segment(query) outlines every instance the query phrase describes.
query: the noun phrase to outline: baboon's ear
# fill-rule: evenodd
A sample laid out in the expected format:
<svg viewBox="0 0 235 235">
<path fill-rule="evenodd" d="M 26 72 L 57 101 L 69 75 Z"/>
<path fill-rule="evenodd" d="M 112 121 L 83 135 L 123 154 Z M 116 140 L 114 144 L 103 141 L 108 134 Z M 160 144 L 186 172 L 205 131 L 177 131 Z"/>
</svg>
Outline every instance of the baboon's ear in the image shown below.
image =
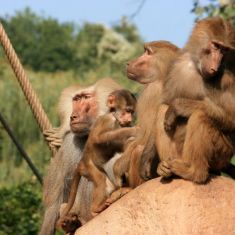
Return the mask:
<svg viewBox="0 0 235 235">
<path fill-rule="evenodd" d="M 111 94 L 110 96 L 109 94 L 107 101 L 107 106 L 110 108 L 108 109 L 115 108 L 116 104 L 116 97 L 115 96 Z"/>
</svg>

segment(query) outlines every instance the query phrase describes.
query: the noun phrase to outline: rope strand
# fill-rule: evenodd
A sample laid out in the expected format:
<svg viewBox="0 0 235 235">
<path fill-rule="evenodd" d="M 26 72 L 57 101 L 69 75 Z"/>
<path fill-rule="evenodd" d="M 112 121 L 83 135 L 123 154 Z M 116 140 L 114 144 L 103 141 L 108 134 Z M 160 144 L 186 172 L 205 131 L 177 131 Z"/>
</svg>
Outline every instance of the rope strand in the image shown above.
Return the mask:
<svg viewBox="0 0 235 235">
<path fill-rule="evenodd" d="M 42 132 L 51 128 L 52 128 L 52 126 L 39 100 L 28 79 L 21 63 L 8 37 L 4 29 L 2 24 L 0 22 L 0 40 L 6 55 L 14 72 L 17 79 L 22 89 L 26 99 L 40 128 Z M 56 153 L 56 148 L 53 146 L 48 142 L 47 142 L 51 150 L 53 155 Z"/>
</svg>

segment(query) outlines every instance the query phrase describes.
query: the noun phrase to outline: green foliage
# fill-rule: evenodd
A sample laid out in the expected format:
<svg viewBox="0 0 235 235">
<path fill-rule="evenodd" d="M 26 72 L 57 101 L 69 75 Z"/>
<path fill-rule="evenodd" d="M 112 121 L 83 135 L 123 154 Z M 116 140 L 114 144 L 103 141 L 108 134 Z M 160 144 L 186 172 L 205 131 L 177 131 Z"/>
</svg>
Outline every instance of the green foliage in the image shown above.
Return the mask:
<svg viewBox="0 0 235 235">
<path fill-rule="evenodd" d="M 12 17 L 1 18 L 1 21 L 7 32 L 17 52 L 20 56 L 23 64 L 29 64 L 36 59 L 34 55 L 33 51 L 37 50 L 37 39 L 38 25 L 40 22 L 40 18 L 35 15 L 37 14 L 32 13 L 30 9 L 26 8 L 23 12 L 18 12 Z"/>
<path fill-rule="evenodd" d="M 121 34 L 125 37 L 125 39 L 131 43 L 138 43 L 142 41 L 141 36 L 140 36 L 137 28 L 135 24 L 129 22 L 127 18 L 126 17 L 122 17 L 121 22 L 120 20 L 119 24 L 115 24 L 113 27 L 113 29 L 117 32 Z"/>
<path fill-rule="evenodd" d="M 136 33 L 136 29 L 133 24 L 129 24 L 125 21 L 127 23 L 114 26 L 112 30 L 103 26 L 104 25 L 85 23 L 80 30 L 77 36 L 76 43 L 75 69 L 83 78 L 83 74 L 90 70 L 93 71 L 107 65 L 110 67 L 110 71 L 118 72 L 125 61 L 139 53 L 139 48 L 142 48 L 142 42 L 140 37 L 135 36 L 135 39 L 133 35 L 139 35 Z M 133 41 L 127 40 L 131 37 Z M 123 32 L 126 30 L 125 35 Z"/>
<path fill-rule="evenodd" d="M 51 19 L 44 19 L 39 25 L 38 36 L 37 43 L 38 41 L 37 50 L 39 51 L 33 52 L 38 56 L 36 60 L 31 63 L 33 70 L 42 70 L 51 72 L 59 70 L 67 70 L 73 68 L 74 58 L 74 40 L 72 34 L 73 34 L 74 26 L 68 23 L 66 24 L 59 24 L 57 20 Z"/>
<path fill-rule="evenodd" d="M 100 42 L 97 46 L 98 48 L 98 54 L 99 58 L 103 61 L 110 61 L 110 62 L 119 64 L 125 61 L 132 56 L 135 51 L 134 47 L 121 35 L 112 30 L 106 29 Z"/>
<path fill-rule="evenodd" d="M 82 73 L 90 69 L 96 69 L 99 64 L 98 55 L 98 51 L 97 46 L 101 39 L 105 30 L 104 26 L 99 24 L 95 24 L 85 23 L 84 25 L 77 36 L 76 41 L 77 48 L 76 51 L 76 68 L 75 68 L 77 72 Z"/>
<path fill-rule="evenodd" d="M 33 235 L 38 233 L 39 227 L 41 204 L 40 188 L 37 182 L 31 183 L 33 182 L 27 182 L 18 186 L 14 186 L 7 188 L 0 188 L 0 196 L 1 200 L 0 207 L 0 235 L 12 235 L 10 234 Z"/>
<path fill-rule="evenodd" d="M 207 5 L 202 5 L 200 2 L 200 0 L 194 0 L 194 6 L 192 10 L 197 16 L 197 19 L 204 18 L 202 17 L 209 16 L 219 16 L 231 21 L 235 26 L 235 0 L 210 0 Z"/>
<path fill-rule="evenodd" d="M 126 18 L 123 18 L 121 22 L 113 27 L 113 29 L 108 29 L 100 24 L 85 23 L 81 26 L 71 23 L 60 23 L 55 19 L 42 17 L 35 14 L 27 7 L 24 11 L 18 12 L 12 17 L 2 17 L 1 20 L 23 64 L 31 68 L 36 71 L 43 71 L 52 72 L 62 70 L 73 70 L 81 74 L 90 70 L 94 70 L 102 64 L 107 62 L 110 58 L 105 56 L 100 58 L 98 46 L 106 43 L 101 43 L 111 37 L 106 35 L 115 35 L 117 36 L 112 36 L 115 49 L 113 52 L 113 48 L 107 48 L 111 54 L 116 54 L 117 50 L 126 48 L 125 45 L 132 42 L 132 52 L 136 52 L 141 47 L 142 41 L 138 33 L 135 25 L 128 22 Z M 116 67 L 117 62 L 114 57 L 115 64 L 110 66 Z M 124 62 L 119 57 L 118 63 Z M 127 53 L 130 57 L 133 53 Z M 129 44 L 127 50 L 131 48 Z"/>
<path fill-rule="evenodd" d="M 29 66 L 35 70 L 53 71 L 69 69 L 72 68 L 74 59 L 73 56 L 74 40 L 73 36 L 74 28 L 73 24 L 68 23 L 64 24 L 59 24 L 57 20 L 51 19 L 52 18 L 45 19 L 39 16 L 34 13 L 28 8 L 27 8 L 21 12 L 17 12 L 14 17 L 10 17 L 2 18 L 1 20 L 16 50 L 20 57 L 23 64 Z"/>
<path fill-rule="evenodd" d="M 4 61 L 0 61 L 0 72 L 1 70 L 0 89 L 1 97 L 0 101 L 1 113 L 4 117 L 13 131 L 17 139 L 18 139 L 41 172 L 43 172 L 46 163 L 50 158 L 50 154 L 42 135 L 35 120 L 16 79 L 11 71 L 11 69 Z M 46 112 L 54 126 L 58 126 L 57 105 L 59 95 L 63 88 L 71 85 L 75 83 L 74 75 L 70 72 L 64 73 L 51 74 L 27 72 L 31 83 L 44 107 Z M 22 159 L 14 145 L 4 129 L 0 126 L 0 154 L 1 158 L 0 165 L 0 180 L 3 185 L 8 184 L 13 182 L 18 183 L 30 178 L 32 174 L 28 167 Z"/>
</svg>

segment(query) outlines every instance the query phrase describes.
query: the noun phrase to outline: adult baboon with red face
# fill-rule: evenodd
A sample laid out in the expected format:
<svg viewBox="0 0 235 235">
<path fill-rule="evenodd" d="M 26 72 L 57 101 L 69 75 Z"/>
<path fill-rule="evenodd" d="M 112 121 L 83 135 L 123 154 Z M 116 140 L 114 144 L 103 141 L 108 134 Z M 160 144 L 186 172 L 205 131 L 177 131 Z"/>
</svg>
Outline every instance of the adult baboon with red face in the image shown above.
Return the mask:
<svg viewBox="0 0 235 235">
<path fill-rule="evenodd" d="M 60 136 L 63 136 L 62 144 L 56 156 L 52 159 L 44 179 L 43 194 L 45 209 L 44 218 L 40 233 L 42 235 L 50 235 L 54 234 L 55 224 L 59 216 L 60 208 L 62 204 L 67 202 L 72 177 L 77 164 L 81 158 L 82 152 L 92 125 L 98 116 L 102 115 L 107 111 L 106 100 L 109 94 L 113 91 L 121 88 L 118 84 L 111 79 L 103 79 L 95 83 L 95 85 L 83 88 L 78 86 L 75 86 L 65 89 L 62 93 L 59 104 L 59 110 L 61 121 L 61 127 L 59 130 Z M 91 196 L 92 184 L 82 177 L 78 189 L 78 194 L 73 211 L 77 213 L 79 210 L 79 218 L 83 223 L 93 217 L 87 212 L 89 212 Z"/>
</svg>

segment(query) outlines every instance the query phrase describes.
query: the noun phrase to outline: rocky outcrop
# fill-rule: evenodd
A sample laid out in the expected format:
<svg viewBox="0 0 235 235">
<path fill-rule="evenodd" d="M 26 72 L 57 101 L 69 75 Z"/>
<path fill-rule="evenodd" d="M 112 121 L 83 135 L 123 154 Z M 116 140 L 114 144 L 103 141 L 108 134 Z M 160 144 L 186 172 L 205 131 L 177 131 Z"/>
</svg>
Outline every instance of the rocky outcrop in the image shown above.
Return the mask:
<svg viewBox="0 0 235 235">
<path fill-rule="evenodd" d="M 170 182 L 163 182 L 160 178 L 149 181 L 140 186 L 119 200 L 93 219 L 76 231 L 75 235 L 110 235 L 171 235 L 218 235 L 222 234 L 231 235 L 235 234 L 235 181 L 229 178 L 220 176 L 212 178 L 206 185 L 198 185 L 191 182 L 180 179 L 174 179 Z"/>
</svg>

